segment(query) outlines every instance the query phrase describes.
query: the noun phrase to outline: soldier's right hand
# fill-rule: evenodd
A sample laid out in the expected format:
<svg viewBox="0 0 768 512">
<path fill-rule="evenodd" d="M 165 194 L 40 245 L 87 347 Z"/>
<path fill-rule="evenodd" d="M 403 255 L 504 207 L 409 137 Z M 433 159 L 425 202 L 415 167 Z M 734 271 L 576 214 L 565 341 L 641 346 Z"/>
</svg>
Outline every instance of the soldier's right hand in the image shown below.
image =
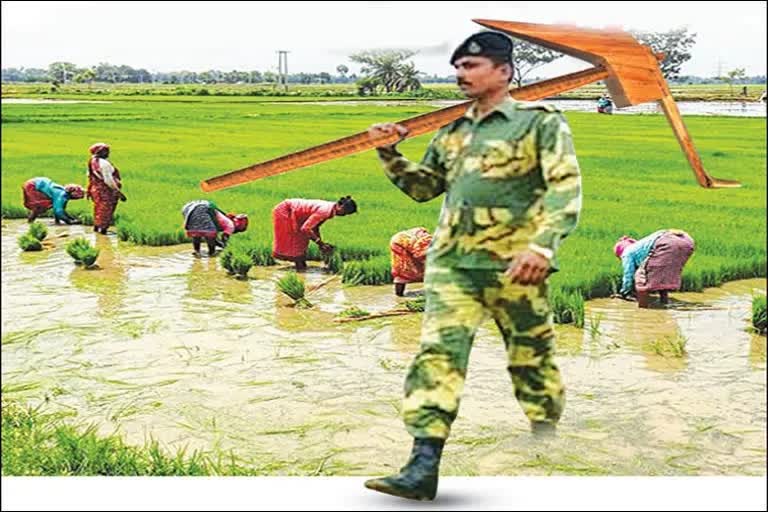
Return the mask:
<svg viewBox="0 0 768 512">
<path fill-rule="evenodd" d="M 375 143 L 377 147 L 393 147 L 406 138 L 410 131 L 405 126 L 394 123 L 379 123 L 371 126 L 368 131 L 371 141 Z M 385 141 L 393 135 L 398 135 L 398 140 L 390 144 L 386 144 Z"/>
</svg>

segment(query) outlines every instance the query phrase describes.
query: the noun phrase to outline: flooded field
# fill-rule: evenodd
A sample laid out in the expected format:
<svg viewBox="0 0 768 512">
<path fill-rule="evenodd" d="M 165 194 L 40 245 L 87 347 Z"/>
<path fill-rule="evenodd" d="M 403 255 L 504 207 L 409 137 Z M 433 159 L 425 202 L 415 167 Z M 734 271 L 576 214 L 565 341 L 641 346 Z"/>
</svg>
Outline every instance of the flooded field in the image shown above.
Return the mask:
<svg viewBox="0 0 768 512">
<path fill-rule="evenodd" d="M 722 116 L 739 117 L 766 117 L 766 102 L 751 100 L 749 101 L 676 101 L 682 115 Z M 394 106 L 407 106 L 420 103 L 430 104 L 440 108 L 460 103 L 465 100 L 355 100 L 321 101 L 304 100 L 291 102 L 306 105 L 319 105 L 331 107 L 341 105 Z M 596 100 L 547 99 L 541 100 L 555 105 L 563 111 L 596 112 Z M 2 98 L 2 104 L 42 104 L 107 103 L 113 102 L 100 100 L 63 100 L 15 98 Z M 621 109 L 615 109 L 614 113 L 619 115 L 630 114 L 654 114 L 663 115 L 663 111 L 657 102 L 650 102 Z M 283 101 L 270 104 L 284 104 Z"/>
<path fill-rule="evenodd" d="M 170 450 L 185 447 L 235 456 L 240 462 L 274 474 L 377 475 L 401 467 L 410 449 L 410 440 L 398 416 L 405 370 L 417 348 L 421 316 L 417 314 L 359 322 L 336 323 L 335 315 L 352 304 L 375 313 L 398 305 L 390 287 L 343 287 L 336 279 L 311 295 L 315 310 L 294 310 L 276 288 L 281 268 L 255 268 L 246 282 L 228 277 L 215 259 L 192 257 L 191 246 L 141 247 L 119 243 L 114 236 L 94 236 L 86 226 L 48 226 L 53 248 L 37 253 L 21 253 L 15 238 L 27 229 L 23 221 L 2 222 L 2 384 L 4 397 L 73 413 L 71 421 L 96 424 L 103 434 L 121 433 L 129 444 L 141 445 L 151 437 Z M 513 396 L 500 337 L 490 321 L 481 328 L 471 356 L 464 398 L 442 466 L 445 475 L 764 475 L 766 471 L 766 338 L 748 332 L 751 295 L 765 292 L 765 279 L 734 282 L 702 293 L 673 293 L 670 306 L 639 311 L 634 303 L 605 299 L 588 302 L 585 330 L 559 325 L 558 360 L 567 388 L 567 403 L 557 439 L 543 442 L 529 436 L 526 419 Z M 101 249 L 97 270 L 77 268 L 63 249 L 68 238 L 83 233 Z M 305 275 L 309 285 L 325 282 L 330 276 L 315 268 Z"/>
</svg>

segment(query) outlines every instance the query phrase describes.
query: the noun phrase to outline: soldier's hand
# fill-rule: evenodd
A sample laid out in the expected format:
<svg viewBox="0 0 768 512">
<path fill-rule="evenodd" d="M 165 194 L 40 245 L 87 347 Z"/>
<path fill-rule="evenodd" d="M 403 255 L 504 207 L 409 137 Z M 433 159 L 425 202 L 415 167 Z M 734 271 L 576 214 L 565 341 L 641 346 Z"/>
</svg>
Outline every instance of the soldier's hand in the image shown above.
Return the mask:
<svg viewBox="0 0 768 512">
<path fill-rule="evenodd" d="M 526 251 L 517 255 L 505 273 L 506 276 L 510 278 L 511 282 L 523 285 L 537 285 L 541 283 L 546 279 L 549 269 L 549 261 L 542 255 L 533 251 Z"/>
<path fill-rule="evenodd" d="M 407 137 L 409 131 L 405 126 L 394 123 L 379 123 L 371 126 L 368 131 L 370 139 L 379 147 L 387 147 L 391 148 L 395 146 Z M 399 137 L 396 142 L 389 144 L 385 144 L 385 141 L 393 135 L 397 135 Z"/>
</svg>

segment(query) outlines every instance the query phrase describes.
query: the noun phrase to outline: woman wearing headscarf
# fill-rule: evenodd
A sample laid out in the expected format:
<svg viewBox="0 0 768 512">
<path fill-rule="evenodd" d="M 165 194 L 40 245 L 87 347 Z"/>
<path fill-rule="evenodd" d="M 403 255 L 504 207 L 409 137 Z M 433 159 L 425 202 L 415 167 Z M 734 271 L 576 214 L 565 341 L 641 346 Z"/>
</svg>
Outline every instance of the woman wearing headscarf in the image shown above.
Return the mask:
<svg viewBox="0 0 768 512">
<path fill-rule="evenodd" d="M 648 307 L 648 297 L 651 292 L 659 292 L 663 303 L 668 302 L 668 291 L 679 290 L 683 268 L 694 251 L 695 244 L 692 238 L 686 232 L 676 229 L 667 229 L 655 232 L 639 240 L 626 236 L 620 238 L 614 247 L 614 254 L 621 260 L 623 271 L 620 296 L 628 300 L 633 293 L 637 296 L 639 307 Z"/>
<path fill-rule="evenodd" d="M 120 174 L 117 168 L 113 166 L 108 159 L 110 151 L 109 145 L 104 143 L 95 143 L 89 149 L 92 156 L 88 163 L 88 180 L 87 197 L 93 200 L 94 206 L 94 231 L 106 234 L 109 226 L 111 225 L 118 200 L 125 201 L 125 195 L 121 192 L 122 184 Z"/>
<path fill-rule="evenodd" d="M 22 187 L 24 205 L 29 211 L 27 218 L 30 223 L 49 209 L 53 209 L 55 224 L 62 222 L 68 224 L 73 224 L 81 222 L 66 212 L 66 207 L 69 200 L 82 199 L 85 195 L 82 186 L 75 184 L 60 185 L 45 177 L 37 177 L 26 181 Z"/>
<path fill-rule="evenodd" d="M 248 226 L 248 217 L 244 214 L 225 213 L 216 206 L 212 201 L 206 200 L 189 201 L 181 210 L 184 217 L 184 227 L 187 237 L 192 238 L 194 253 L 197 257 L 201 255 L 201 243 L 204 238 L 207 243 L 209 256 L 213 256 L 217 246 L 224 248 L 231 234 L 245 231 Z"/>
<path fill-rule="evenodd" d="M 357 209 L 355 201 L 349 196 L 341 197 L 337 202 L 318 200 L 296 199 L 287 199 L 278 204 L 272 211 L 274 232 L 273 247 L 273 258 L 281 260 L 294 261 L 297 270 L 306 270 L 306 253 L 310 241 L 314 241 L 325 255 L 333 250 L 332 245 L 326 243 L 321 239 L 320 226 L 328 220 L 336 216 L 344 216 L 355 213 Z"/>
<path fill-rule="evenodd" d="M 426 252 L 432 240 L 432 235 L 424 227 L 418 227 L 396 233 L 391 239 L 390 244 L 392 275 L 395 286 L 395 294 L 403 297 L 407 283 L 422 282 L 424 277 Z"/>
</svg>

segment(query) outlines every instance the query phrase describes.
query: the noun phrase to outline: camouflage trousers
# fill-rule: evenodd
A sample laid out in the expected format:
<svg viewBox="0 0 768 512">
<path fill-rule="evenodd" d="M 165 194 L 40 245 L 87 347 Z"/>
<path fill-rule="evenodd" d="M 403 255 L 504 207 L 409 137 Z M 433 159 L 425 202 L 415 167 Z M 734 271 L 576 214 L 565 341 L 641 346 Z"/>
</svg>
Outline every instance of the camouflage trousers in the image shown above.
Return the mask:
<svg viewBox="0 0 768 512">
<path fill-rule="evenodd" d="M 411 365 L 406 376 L 403 410 L 404 419 L 408 432 L 415 438 L 429 437 L 448 438 L 452 423 L 457 415 L 472 343 L 478 327 L 490 314 L 502 334 L 507 353 L 507 366 L 517 399 L 529 420 L 554 423 L 558 422 L 564 406 L 564 390 L 559 371 L 553 360 L 555 334 L 547 294 L 547 285 L 527 286 L 512 283 L 501 271 L 490 269 L 459 269 L 427 264 L 425 280 L 426 301 L 420 351 Z"/>
</svg>

